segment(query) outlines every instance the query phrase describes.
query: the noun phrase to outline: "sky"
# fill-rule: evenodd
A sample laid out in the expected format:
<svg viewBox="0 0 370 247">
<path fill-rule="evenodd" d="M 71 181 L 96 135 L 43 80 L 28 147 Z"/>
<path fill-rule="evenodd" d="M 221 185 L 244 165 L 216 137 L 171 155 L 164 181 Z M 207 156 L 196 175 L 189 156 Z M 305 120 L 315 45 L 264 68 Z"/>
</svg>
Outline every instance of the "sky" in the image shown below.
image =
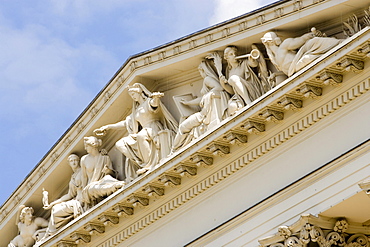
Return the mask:
<svg viewBox="0 0 370 247">
<path fill-rule="evenodd" d="M 0 178 L 0 206 L 5 202 L 63 134 L 113 76 L 127 59 L 131 56 L 177 39 L 213 25 L 277 1 L 277 0 L 69 0 L 34 0 L 30 1 L 12 0 L 1 0 L 0 5 L 0 131 L 1 137 L 0 142 L 1 167 Z"/>
</svg>

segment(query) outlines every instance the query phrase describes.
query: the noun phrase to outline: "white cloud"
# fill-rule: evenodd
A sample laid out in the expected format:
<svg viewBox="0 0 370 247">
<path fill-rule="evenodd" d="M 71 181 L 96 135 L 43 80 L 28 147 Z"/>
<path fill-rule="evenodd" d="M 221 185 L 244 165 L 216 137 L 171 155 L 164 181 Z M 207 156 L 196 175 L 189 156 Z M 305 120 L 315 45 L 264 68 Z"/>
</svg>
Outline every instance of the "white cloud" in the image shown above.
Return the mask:
<svg viewBox="0 0 370 247">
<path fill-rule="evenodd" d="M 268 2 L 272 2 L 272 0 L 220 0 L 216 0 L 215 3 L 214 12 L 209 22 L 210 25 L 216 24 L 227 20 L 238 16 L 254 10 L 267 4 Z"/>
</svg>

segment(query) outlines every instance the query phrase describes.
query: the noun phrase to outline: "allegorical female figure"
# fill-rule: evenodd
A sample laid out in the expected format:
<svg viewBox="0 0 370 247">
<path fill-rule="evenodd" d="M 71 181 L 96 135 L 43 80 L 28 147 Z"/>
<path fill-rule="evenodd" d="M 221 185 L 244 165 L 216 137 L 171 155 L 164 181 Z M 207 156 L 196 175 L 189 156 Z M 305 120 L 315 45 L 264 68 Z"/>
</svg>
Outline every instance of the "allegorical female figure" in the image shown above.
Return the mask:
<svg viewBox="0 0 370 247">
<path fill-rule="evenodd" d="M 218 125 L 221 121 L 227 117 L 228 101 L 230 97 L 220 84 L 219 79 L 216 73 L 207 61 L 202 61 L 198 68 L 203 80 L 201 92 L 202 97 L 198 97 L 189 101 L 181 101 L 182 104 L 187 105 L 198 105 L 201 107 L 201 111 L 194 113 L 180 123 L 179 128 L 173 143 L 172 153 L 174 152 L 179 148 L 187 144 L 191 141 L 197 138 L 209 128 Z"/>
<path fill-rule="evenodd" d="M 60 228 L 65 225 L 69 222 L 83 213 L 82 200 L 82 189 L 83 189 L 81 173 L 80 161 L 79 157 L 75 154 L 71 154 L 68 158 L 69 164 L 73 171 L 69 184 L 69 188 L 68 193 L 64 195 L 58 199 L 50 203 L 51 204 L 45 203 L 44 205 L 44 209 L 51 209 L 51 214 L 47 231 L 45 237 L 52 235 Z M 46 199 L 42 201 L 47 201 Z"/>
<path fill-rule="evenodd" d="M 160 99 L 164 94 L 157 92 L 151 93 L 143 84 L 136 83 L 128 89 L 129 94 L 133 100 L 132 113 L 124 120 L 118 123 L 105 125 L 93 132 L 97 135 L 103 135 L 108 129 L 126 129 L 129 134 L 116 142 L 116 146 L 119 151 L 125 155 L 126 159 L 125 169 L 126 177 L 126 181 L 131 181 L 140 175 L 152 169 L 159 163 L 160 159 L 165 157 L 169 154 L 173 137 L 177 130 L 178 126 L 177 122 L 161 102 Z"/>
</svg>

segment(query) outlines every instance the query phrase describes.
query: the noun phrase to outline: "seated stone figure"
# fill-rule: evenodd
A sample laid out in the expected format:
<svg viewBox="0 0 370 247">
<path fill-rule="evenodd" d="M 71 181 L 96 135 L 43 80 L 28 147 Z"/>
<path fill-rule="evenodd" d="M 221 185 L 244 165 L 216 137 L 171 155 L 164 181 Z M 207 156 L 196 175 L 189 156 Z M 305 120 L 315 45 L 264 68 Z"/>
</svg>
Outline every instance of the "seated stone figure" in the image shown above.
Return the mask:
<svg viewBox="0 0 370 247">
<path fill-rule="evenodd" d="M 93 132 L 97 135 L 104 135 L 107 129 L 126 129 L 129 134 L 116 142 L 116 148 L 125 155 L 126 159 L 125 167 L 126 181 L 130 182 L 138 176 L 154 168 L 162 158 L 166 157 L 170 153 L 173 137 L 177 130 L 178 126 L 177 122 L 160 100 L 164 93 L 157 92 L 151 93 L 145 86 L 139 83 L 135 83 L 134 85 L 128 88 L 128 92 L 133 101 L 132 113 L 124 120 L 118 123 L 105 125 Z"/>
<path fill-rule="evenodd" d="M 81 175 L 82 185 L 83 189 L 81 195 L 85 208 L 95 205 L 98 200 L 113 193 L 124 186 L 125 182 L 117 180 L 112 176 L 114 172 L 113 171 L 112 164 L 109 156 L 103 153 L 98 149 L 102 146 L 102 141 L 96 137 L 92 136 L 88 137 L 84 137 L 84 143 L 85 149 L 88 154 L 84 155 L 81 159 Z"/>
<path fill-rule="evenodd" d="M 68 158 L 68 162 L 74 173 L 72 175 L 69 184 L 69 188 L 68 193 L 64 195 L 60 198 L 48 204 L 45 197 L 43 201 L 44 205 L 44 209 L 51 209 L 51 214 L 47 231 L 44 238 L 54 234 L 58 229 L 65 225 L 73 219 L 77 217 L 83 213 L 82 200 L 82 179 L 81 174 L 80 161 L 79 157 L 75 154 L 71 154 Z"/>
<path fill-rule="evenodd" d="M 45 229 L 40 229 L 48 226 L 48 221 L 40 217 L 34 217 L 33 214 L 34 211 L 32 207 L 28 207 L 21 205 L 19 209 L 16 221 L 16 225 L 18 226 L 19 235 L 16 236 L 8 245 L 8 247 L 30 247 L 34 245 L 36 240 L 40 240 L 43 234 L 39 234 Z"/>
<path fill-rule="evenodd" d="M 329 37 L 321 37 L 322 33 L 314 28 L 312 28 L 310 33 L 305 34 L 300 37 L 292 38 L 288 38 L 283 41 L 273 32 L 266 33 L 261 39 L 266 48 L 268 56 L 277 69 L 290 76 L 304 67 L 320 56 L 339 44 L 341 40 Z"/>
<path fill-rule="evenodd" d="M 172 152 L 174 152 L 179 148 L 187 144 L 191 141 L 197 138 L 208 129 L 218 125 L 221 121 L 227 117 L 227 110 L 229 97 L 228 93 L 224 90 L 220 83 L 217 75 L 207 61 L 202 61 L 198 68 L 199 71 L 203 79 L 203 85 L 201 91 L 202 96 L 189 101 L 181 101 L 182 104 L 187 105 L 200 105 L 201 109 L 202 110 L 191 115 L 182 122 L 180 123 L 179 128 L 173 143 Z"/>
</svg>

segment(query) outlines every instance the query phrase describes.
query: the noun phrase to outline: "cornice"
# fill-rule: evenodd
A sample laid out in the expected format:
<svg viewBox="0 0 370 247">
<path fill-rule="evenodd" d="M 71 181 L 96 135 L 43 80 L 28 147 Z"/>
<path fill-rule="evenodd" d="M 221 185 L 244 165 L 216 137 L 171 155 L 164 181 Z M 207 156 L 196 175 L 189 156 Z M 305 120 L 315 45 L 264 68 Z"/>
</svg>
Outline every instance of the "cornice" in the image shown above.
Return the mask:
<svg viewBox="0 0 370 247">
<path fill-rule="evenodd" d="M 368 60 L 370 32 L 368 27 L 351 38 L 345 41 L 328 55 L 319 59 L 269 92 L 257 102 L 240 112 L 200 138 L 193 142 L 191 146 L 182 148 L 179 152 L 167 158 L 151 173 L 139 178 L 122 190 L 109 197 L 82 216 L 61 229 L 59 233 L 43 243 L 48 246 L 60 245 L 64 241 L 78 241 L 70 237 L 75 233 L 86 232 L 85 226 L 95 222 L 105 225 L 114 224 L 119 224 L 122 230 L 98 246 L 110 246 L 113 242 L 118 244 L 174 210 L 249 164 L 319 122 L 346 105 L 360 97 L 367 97 L 370 89 L 369 70 L 364 67 Z M 238 143 L 242 143 L 248 138 L 259 132 L 265 132 L 265 138 L 260 138 L 241 152 L 233 154 L 236 159 L 221 166 L 221 160 L 228 156 L 232 146 Z M 119 214 L 124 215 L 128 213 L 122 207 L 135 209 L 128 220 L 120 223 Z M 306 103 L 316 101 L 318 103 L 312 103 L 309 112 L 305 111 Z M 281 125 L 280 122 L 285 121 L 287 115 L 290 119 L 288 125 Z M 195 183 L 192 178 L 195 174 L 202 179 Z M 206 169 L 213 166 L 214 160 L 219 170 Z M 151 195 L 157 195 L 156 200 L 152 199 Z M 301 111 L 290 111 L 301 108 Z M 265 128 L 260 127 L 265 124 Z"/>
</svg>

